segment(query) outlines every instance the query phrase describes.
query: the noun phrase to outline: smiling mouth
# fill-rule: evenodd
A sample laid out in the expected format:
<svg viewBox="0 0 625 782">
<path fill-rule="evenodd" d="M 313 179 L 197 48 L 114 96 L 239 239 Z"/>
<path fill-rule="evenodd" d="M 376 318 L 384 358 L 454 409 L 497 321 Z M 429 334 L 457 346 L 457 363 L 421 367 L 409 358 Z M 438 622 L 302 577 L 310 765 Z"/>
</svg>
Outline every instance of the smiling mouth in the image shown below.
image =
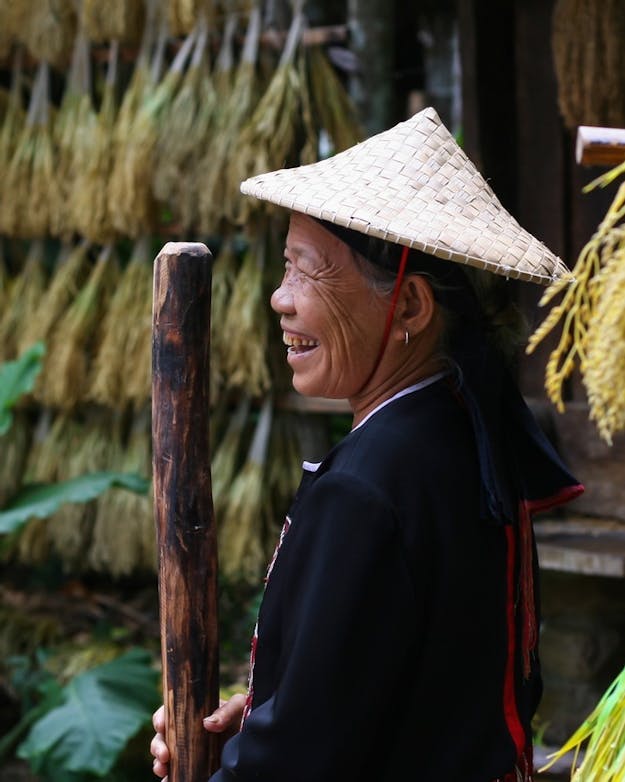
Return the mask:
<svg viewBox="0 0 625 782">
<path fill-rule="evenodd" d="M 305 353 L 315 348 L 320 344 L 316 340 L 300 337 L 283 332 L 283 342 L 288 348 L 288 353 L 292 354 L 295 353 Z"/>
</svg>

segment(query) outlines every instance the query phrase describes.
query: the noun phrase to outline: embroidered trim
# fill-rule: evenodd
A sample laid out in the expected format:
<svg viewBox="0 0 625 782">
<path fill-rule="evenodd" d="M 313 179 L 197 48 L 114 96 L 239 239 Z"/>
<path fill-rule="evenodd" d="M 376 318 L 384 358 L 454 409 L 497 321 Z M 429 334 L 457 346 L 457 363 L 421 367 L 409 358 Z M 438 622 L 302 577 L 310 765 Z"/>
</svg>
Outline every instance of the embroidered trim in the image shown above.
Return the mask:
<svg viewBox="0 0 625 782">
<path fill-rule="evenodd" d="M 253 681 L 254 668 L 258 639 L 258 617 L 257 617 L 252 635 L 250 653 L 249 664 L 248 685 L 246 699 L 241 720 L 241 729 L 251 710 L 254 692 Z M 272 571 L 280 548 L 285 536 L 289 529 L 291 524 L 291 519 L 287 516 L 284 523 L 278 540 L 271 559 L 269 563 L 264 581 L 265 589 Z"/>
</svg>

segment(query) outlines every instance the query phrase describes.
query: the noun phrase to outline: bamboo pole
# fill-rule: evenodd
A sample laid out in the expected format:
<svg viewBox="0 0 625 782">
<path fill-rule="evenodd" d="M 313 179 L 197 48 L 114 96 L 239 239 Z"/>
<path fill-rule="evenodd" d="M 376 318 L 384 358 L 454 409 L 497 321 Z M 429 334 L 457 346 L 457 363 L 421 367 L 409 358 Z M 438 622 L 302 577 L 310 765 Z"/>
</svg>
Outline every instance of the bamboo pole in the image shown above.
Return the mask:
<svg viewBox="0 0 625 782">
<path fill-rule="evenodd" d="M 154 506 L 159 560 L 159 591 L 166 739 L 170 751 L 169 782 L 204 782 L 219 766 L 217 735 L 205 733 L 201 719 L 218 707 L 217 550 L 212 497 L 209 443 L 209 398 L 210 318 L 212 259 L 207 247 L 200 243 L 167 242 L 155 260 L 154 275 L 152 356 L 152 423 Z"/>
</svg>

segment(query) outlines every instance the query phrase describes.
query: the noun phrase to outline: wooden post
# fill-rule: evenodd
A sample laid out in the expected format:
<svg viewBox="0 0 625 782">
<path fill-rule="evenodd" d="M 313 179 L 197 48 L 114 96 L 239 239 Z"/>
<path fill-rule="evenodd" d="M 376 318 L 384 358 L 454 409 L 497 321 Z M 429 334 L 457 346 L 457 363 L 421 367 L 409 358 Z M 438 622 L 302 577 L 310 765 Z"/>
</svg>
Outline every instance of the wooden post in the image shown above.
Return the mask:
<svg viewBox="0 0 625 782">
<path fill-rule="evenodd" d="M 168 242 L 157 256 L 154 268 L 152 360 L 152 421 L 154 502 L 159 561 L 159 591 L 166 739 L 171 755 L 168 782 L 204 782 L 219 767 L 218 737 L 203 730 L 202 718 L 218 707 L 217 554 L 210 467 L 209 432 L 209 378 L 212 257 L 207 247 L 200 243 Z"/>
</svg>

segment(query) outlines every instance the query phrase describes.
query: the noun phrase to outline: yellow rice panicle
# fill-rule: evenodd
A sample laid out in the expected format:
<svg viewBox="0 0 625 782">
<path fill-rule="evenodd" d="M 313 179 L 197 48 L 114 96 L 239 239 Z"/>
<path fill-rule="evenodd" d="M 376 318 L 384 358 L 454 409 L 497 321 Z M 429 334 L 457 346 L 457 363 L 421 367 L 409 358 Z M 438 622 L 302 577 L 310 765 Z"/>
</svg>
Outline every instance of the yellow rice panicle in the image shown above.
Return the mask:
<svg viewBox="0 0 625 782">
<path fill-rule="evenodd" d="M 145 20 L 145 9 L 144 0 L 108 0 L 104 2 L 100 0 L 83 0 L 82 11 L 82 17 L 86 33 L 90 41 L 99 44 L 103 44 L 114 41 L 130 44 L 135 44 L 140 40 Z"/>
</svg>

